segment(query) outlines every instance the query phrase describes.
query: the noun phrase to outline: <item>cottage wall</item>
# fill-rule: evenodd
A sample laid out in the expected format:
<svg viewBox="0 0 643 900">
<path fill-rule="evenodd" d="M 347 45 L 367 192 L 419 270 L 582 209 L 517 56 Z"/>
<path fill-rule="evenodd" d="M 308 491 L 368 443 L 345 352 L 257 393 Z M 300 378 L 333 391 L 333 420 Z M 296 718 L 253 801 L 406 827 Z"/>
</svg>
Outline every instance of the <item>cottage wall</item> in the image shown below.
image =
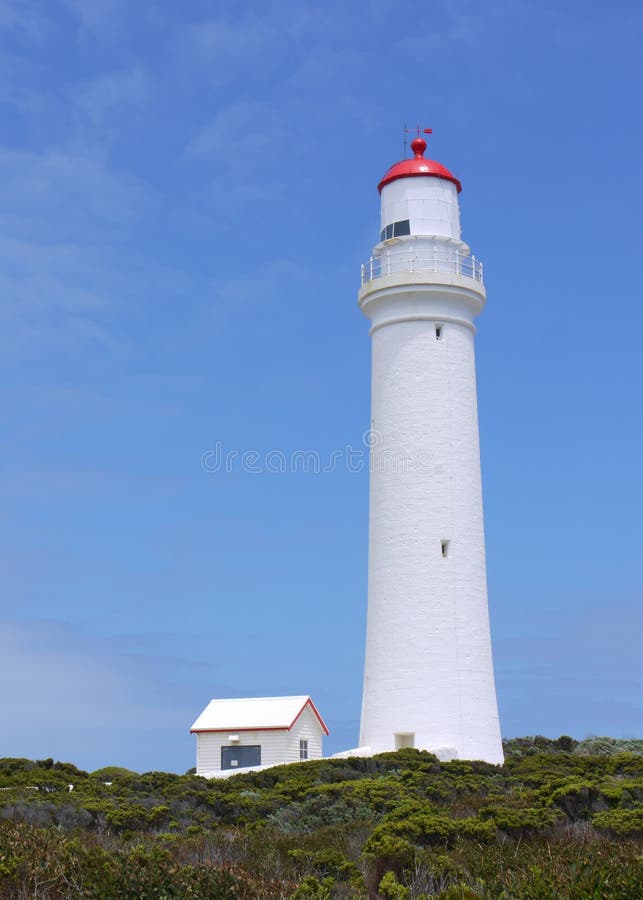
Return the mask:
<svg viewBox="0 0 643 900">
<path fill-rule="evenodd" d="M 318 759 L 322 757 L 322 729 L 317 717 L 308 704 L 287 735 L 287 762 L 296 762 L 300 760 L 300 739 L 308 739 L 308 759 Z"/>
<path fill-rule="evenodd" d="M 222 732 L 203 732 L 197 733 L 197 774 L 204 775 L 210 772 L 221 770 L 221 747 L 261 745 L 261 765 L 276 765 L 285 763 L 287 758 L 287 741 L 288 733 L 286 729 L 247 731 L 236 731 L 232 730 Z M 239 735 L 239 741 L 229 741 L 230 734 L 235 734 Z M 299 757 L 299 746 L 297 737 L 297 760 Z"/>
</svg>

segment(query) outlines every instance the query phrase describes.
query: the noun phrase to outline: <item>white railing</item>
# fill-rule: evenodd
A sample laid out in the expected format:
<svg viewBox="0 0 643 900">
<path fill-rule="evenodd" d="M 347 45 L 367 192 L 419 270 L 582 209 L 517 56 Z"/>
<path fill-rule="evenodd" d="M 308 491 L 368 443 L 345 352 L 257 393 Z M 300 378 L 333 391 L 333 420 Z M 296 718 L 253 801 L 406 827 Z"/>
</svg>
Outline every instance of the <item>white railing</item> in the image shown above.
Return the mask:
<svg viewBox="0 0 643 900">
<path fill-rule="evenodd" d="M 421 250 L 417 251 L 387 250 L 377 257 L 371 257 L 369 261 L 361 265 L 361 284 L 383 276 L 402 273 L 429 272 L 444 274 L 453 274 L 471 278 L 483 285 L 483 262 L 454 248 L 450 250 Z"/>
</svg>

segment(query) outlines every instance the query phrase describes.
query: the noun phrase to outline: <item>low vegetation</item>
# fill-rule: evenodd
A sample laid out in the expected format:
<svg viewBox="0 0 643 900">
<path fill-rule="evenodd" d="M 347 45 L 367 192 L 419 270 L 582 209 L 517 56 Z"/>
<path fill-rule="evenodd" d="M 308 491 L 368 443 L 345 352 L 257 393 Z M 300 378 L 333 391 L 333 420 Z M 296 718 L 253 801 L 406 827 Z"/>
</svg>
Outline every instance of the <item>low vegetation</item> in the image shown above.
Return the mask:
<svg viewBox="0 0 643 900">
<path fill-rule="evenodd" d="M 409 749 L 368 758 L 311 761 L 218 780 L 156 772 L 141 774 L 112 766 L 89 774 L 69 763 L 0 758 L 0 900 L 57 900 L 67 898 L 154 900 L 214 898 L 311 898 L 391 898 L 395 900 L 475 898 L 494 900 L 557 898 L 639 900 L 643 895 L 641 844 L 643 840 L 643 741 L 614 741 L 603 737 L 579 743 L 564 736 L 556 741 L 540 738 L 516 739 L 505 743 L 506 763 L 501 768 L 477 761 L 441 763 L 430 754 Z"/>
</svg>

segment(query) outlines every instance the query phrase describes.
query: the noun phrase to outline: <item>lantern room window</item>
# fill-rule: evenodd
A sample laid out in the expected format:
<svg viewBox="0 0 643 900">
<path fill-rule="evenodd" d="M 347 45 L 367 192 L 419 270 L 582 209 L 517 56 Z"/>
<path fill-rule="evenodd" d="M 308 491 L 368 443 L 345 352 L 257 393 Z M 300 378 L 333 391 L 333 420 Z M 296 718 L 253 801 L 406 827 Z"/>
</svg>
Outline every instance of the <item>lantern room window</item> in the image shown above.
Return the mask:
<svg viewBox="0 0 643 900">
<path fill-rule="evenodd" d="M 406 235 L 410 235 L 410 220 L 401 220 L 386 226 L 381 232 L 380 237 L 382 241 L 390 239 L 394 237 L 398 237 Z"/>
</svg>

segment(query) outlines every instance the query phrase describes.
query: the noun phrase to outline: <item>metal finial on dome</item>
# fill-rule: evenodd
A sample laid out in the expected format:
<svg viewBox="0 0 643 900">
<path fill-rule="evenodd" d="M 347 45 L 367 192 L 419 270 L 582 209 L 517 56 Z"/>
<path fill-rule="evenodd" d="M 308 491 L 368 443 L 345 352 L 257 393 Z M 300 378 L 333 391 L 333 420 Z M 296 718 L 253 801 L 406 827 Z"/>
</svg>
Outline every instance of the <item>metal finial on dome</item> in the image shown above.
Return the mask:
<svg viewBox="0 0 643 900">
<path fill-rule="evenodd" d="M 405 125 L 404 131 L 406 135 L 416 131 L 416 138 L 412 141 L 410 146 L 414 153 L 415 158 L 422 158 L 427 146 L 426 141 L 420 137 L 421 128 L 418 124 L 415 129 L 407 129 Z M 432 134 L 432 128 L 426 128 L 422 130 L 424 134 Z"/>
<path fill-rule="evenodd" d="M 414 153 L 415 158 L 422 158 L 426 149 L 427 145 L 426 141 L 422 138 L 418 136 L 411 143 L 411 148 Z"/>
</svg>

